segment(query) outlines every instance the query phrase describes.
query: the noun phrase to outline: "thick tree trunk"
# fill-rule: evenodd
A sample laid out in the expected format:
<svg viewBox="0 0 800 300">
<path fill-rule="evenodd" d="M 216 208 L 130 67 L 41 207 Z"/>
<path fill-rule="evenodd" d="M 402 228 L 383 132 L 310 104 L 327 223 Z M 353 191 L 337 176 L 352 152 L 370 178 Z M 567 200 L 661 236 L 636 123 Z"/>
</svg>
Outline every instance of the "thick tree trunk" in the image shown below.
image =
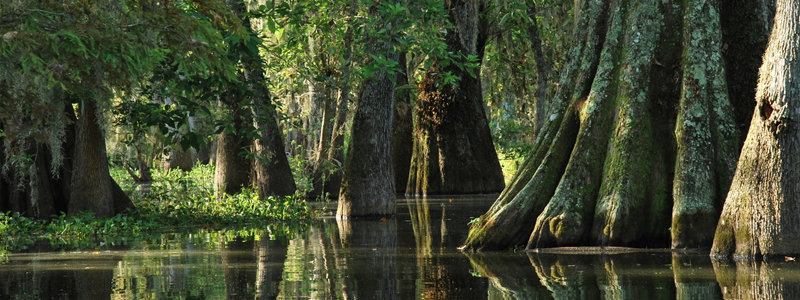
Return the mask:
<svg viewBox="0 0 800 300">
<path fill-rule="evenodd" d="M 395 98 L 392 122 L 392 155 L 395 183 L 395 188 L 397 193 L 404 193 L 408 182 L 413 146 L 413 121 L 412 108 L 408 88 L 407 63 L 405 54 L 399 54 L 399 62 L 402 72 L 397 74 L 396 84 L 397 88 Z"/>
<path fill-rule="evenodd" d="M 251 183 L 251 176 L 252 161 L 239 153 L 249 149 L 249 143 L 237 134 L 230 132 L 223 132 L 217 136 L 218 144 L 216 158 L 216 165 L 214 181 L 215 192 L 217 197 L 221 197 L 225 194 L 231 195 L 236 194 L 241 192 L 243 186 L 246 187 Z"/>
<path fill-rule="evenodd" d="M 134 206 L 128 197 L 115 188 L 116 184 L 109 174 L 104 133 L 98 122 L 96 104 L 91 100 L 84 100 L 80 108 L 76 125 L 75 146 L 73 160 L 70 197 L 68 213 L 75 214 L 82 212 L 93 212 L 98 217 L 109 217 L 120 211 Z"/>
<path fill-rule="evenodd" d="M 394 96 L 394 83 L 385 71 L 379 71 L 371 78 L 365 79 L 359 91 L 358 107 L 355 114 L 352 127 L 348 155 L 345 159 L 343 180 L 338 202 L 337 218 L 379 218 L 383 216 L 393 216 L 396 211 L 394 180 L 391 152 L 391 125 Z M 398 54 L 387 55 L 388 59 L 397 60 Z"/>
<path fill-rule="evenodd" d="M 396 210 L 394 178 L 391 151 L 392 123 L 395 88 L 395 82 L 387 70 L 379 70 L 371 76 L 363 80 L 359 90 L 357 107 L 353 121 L 348 149 L 348 155 L 345 159 L 342 186 L 339 195 L 337 214 L 337 219 L 394 217 Z M 399 55 L 387 41 L 373 46 L 367 53 L 384 56 L 388 61 L 398 61 Z M 386 17 L 377 12 L 377 7 L 371 7 L 369 13 L 381 20 Z M 383 22 L 378 27 L 391 28 L 391 23 Z"/>
<path fill-rule="evenodd" d="M 722 201 L 733 174 L 737 154 L 738 136 L 730 108 L 722 51 L 719 1 L 696 0 L 664 6 L 654 2 L 643 3 L 623 0 L 580 1 L 574 40 L 546 121 L 529 157 L 492 207 L 472 226 L 464 250 L 501 249 L 527 242 L 527 248 L 581 245 L 670 246 L 676 248 L 709 246 Z"/>
<path fill-rule="evenodd" d="M 414 147 L 406 194 L 421 195 L 442 194 L 492 193 L 501 191 L 504 186 L 503 174 L 493 144 L 484 108 L 479 70 L 473 70 L 474 76 L 452 64 L 446 67 L 436 64 L 425 75 L 420 84 L 422 90 L 415 111 Z M 487 36 L 487 22 L 482 15 L 485 3 L 479 1 L 451 1 L 448 8 L 451 23 L 455 25 L 454 30 L 449 30 L 445 38 L 449 52 L 475 56 L 481 61 Z M 457 87 L 450 85 L 440 86 L 438 82 L 439 76 L 447 71 L 459 79 Z"/>
<path fill-rule="evenodd" d="M 800 49 L 800 0 L 779 0 L 772 31 L 759 75 L 755 110 L 734 178 L 715 235 L 712 254 L 715 258 L 754 259 L 762 256 L 769 257 L 800 254 L 800 244 L 795 240 L 800 234 L 800 221 L 798 217 L 800 210 L 800 131 L 793 120 L 800 118 L 800 63 L 797 59 Z"/>
</svg>

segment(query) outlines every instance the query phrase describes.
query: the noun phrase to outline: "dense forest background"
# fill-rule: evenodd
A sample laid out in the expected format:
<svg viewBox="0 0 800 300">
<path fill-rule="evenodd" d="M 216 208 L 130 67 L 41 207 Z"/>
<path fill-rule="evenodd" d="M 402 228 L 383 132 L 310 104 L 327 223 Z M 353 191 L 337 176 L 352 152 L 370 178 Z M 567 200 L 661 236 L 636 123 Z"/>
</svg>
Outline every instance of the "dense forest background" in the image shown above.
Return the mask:
<svg viewBox="0 0 800 300">
<path fill-rule="evenodd" d="M 396 192 L 413 195 L 501 193 L 493 208 L 474 222 L 464 250 L 499 249 L 527 243 L 527 248 L 582 245 L 663 246 L 689 248 L 709 246 L 717 233 L 720 253 L 751 257 L 794 253 L 781 237 L 797 230 L 790 212 L 797 211 L 794 149 L 800 134 L 792 125 L 796 97 L 797 13 L 797 0 L 732 1 L 692 0 L 683 2 L 583 1 L 256 1 L 174 0 L 170 1 L 7 1 L 0 6 L 0 123 L 3 145 L 0 209 L 45 219 L 59 212 L 90 212 L 106 217 L 136 206 L 109 174 L 109 165 L 125 168 L 134 181 L 149 181 L 151 168 L 189 170 L 198 163 L 213 164 L 215 198 L 254 189 L 260 197 L 338 198 L 337 219 L 394 217 Z M 720 231 L 715 233 L 720 214 L 725 214 Z"/>
<path fill-rule="evenodd" d="M 394 87 L 392 153 L 405 158 L 394 160 L 396 191 L 415 194 L 499 192 L 503 186 L 442 190 L 426 190 L 430 183 L 406 191 L 413 144 L 413 114 L 446 115 L 422 104 L 428 96 L 474 85 L 460 82 L 478 79 L 477 99 L 491 134 L 489 157 L 498 156 L 506 177 L 510 177 L 529 150 L 547 105 L 545 94 L 554 87 L 548 80 L 559 69 L 570 40 L 572 3 L 560 1 L 505 1 L 468 3 L 469 15 L 455 16 L 450 3 L 435 1 L 403 1 L 388 3 L 349 1 L 201 1 L 87 2 L 13 1 L 2 4 L 2 123 L 4 142 L 2 208 L 44 217 L 69 208 L 69 195 L 99 181 L 80 182 L 72 173 L 107 155 L 109 165 L 126 168 L 134 181 L 148 181 L 150 168 L 177 168 L 188 171 L 196 163 L 217 164 L 217 190 L 222 193 L 234 193 L 253 184 L 267 194 L 290 195 L 297 191 L 311 199 L 338 196 L 360 90 L 377 71 L 387 71 Z M 464 30 L 463 23 L 480 23 L 482 49 L 453 49 L 452 33 Z M 123 199 L 113 182 L 101 184 L 106 195 L 72 195 L 78 197 Z M 87 169 L 89 178 L 105 178 L 107 165 Z M 387 42 L 392 52 L 369 50 L 379 41 Z M 96 147 L 83 161 L 76 147 Z M 471 147 L 465 142 L 453 141 L 451 147 Z M 120 199 L 114 211 L 131 206 Z M 376 31 L 379 22 L 392 25 Z M 91 141 L 105 142 L 102 149 Z"/>
</svg>

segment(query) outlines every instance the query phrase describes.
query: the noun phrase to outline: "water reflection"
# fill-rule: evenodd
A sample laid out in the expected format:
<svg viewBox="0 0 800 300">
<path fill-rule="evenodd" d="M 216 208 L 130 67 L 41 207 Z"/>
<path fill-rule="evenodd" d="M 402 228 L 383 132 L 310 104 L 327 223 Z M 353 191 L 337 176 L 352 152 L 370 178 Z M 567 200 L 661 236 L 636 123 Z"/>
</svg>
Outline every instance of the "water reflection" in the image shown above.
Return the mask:
<svg viewBox="0 0 800 300">
<path fill-rule="evenodd" d="M 47 245 L 36 244 L 26 253 L 10 254 L 6 263 L 0 265 L 0 299 L 504 299 L 800 299 L 800 265 L 792 261 L 753 263 L 712 263 L 707 254 L 698 252 L 641 251 L 613 248 L 585 248 L 575 251 L 474 253 L 464 254 L 454 249 L 466 238 L 467 222 L 491 205 L 492 198 L 429 199 L 416 198 L 401 200 L 397 219 L 345 222 L 327 218 L 316 220 L 307 230 L 286 236 L 270 227 L 239 232 L 205 231 L 189 234 L 165 234 L 156 239 L 139 241 L 126 246 L 85 251 L 55 251 Z"/>
</svg>

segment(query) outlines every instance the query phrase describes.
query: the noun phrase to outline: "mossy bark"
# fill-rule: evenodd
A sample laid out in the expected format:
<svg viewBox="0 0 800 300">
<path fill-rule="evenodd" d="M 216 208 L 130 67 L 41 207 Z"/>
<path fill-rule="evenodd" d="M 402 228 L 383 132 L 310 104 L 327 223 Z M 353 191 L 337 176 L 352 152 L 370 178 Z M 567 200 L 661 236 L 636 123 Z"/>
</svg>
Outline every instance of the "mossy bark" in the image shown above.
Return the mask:
<svg viewBox="0 0 800 300">
<path fill-rule="evenodd" d="M 605 1 L 580 1 L 573 44 L 562 72 L 547 120 L 536 140 L 531 154 L 489 211 L 473 224 L 463 250 L 497 250 L 527 242 L 527 249 L 577 245 L 710 247 L 713 227 L 718 217 L 724 193 L 731 180 L 738 152 L 739 138 L 731 110 L 722 46 L 719 1 L 692 0 L 674 3 L 609 0 Z"/>
<path fill-rule="evenodd" d="M 800 167 L 800 132 L 794 122 L 800 118 L 800 65 L 796 57 L 800 51 L 800 0 L 778 1 L 772 32 L 760 72 L 756 97 L 757 102 L 748 133 L 736 171 L 715 235 L 711 255 L 716 258 L 755 259 L 763 256 L 767 258 L 800 254 L 800 246 L 795 239 L 800 233 Z"/>
<path fill-rule="evenodd" d="M 415 126 L 411 167 L 405 194 L 417 195 L 488 193 L 500 192 L 504 187 L 503 174 L 493 144 L 482 100 L 481 83 L 478 70 L 474 70 L 472 74 L 451 64 L 447 66 L 435 62 L 419 84 L 422 90 L 417 101 L 414 114 Z M 450 22 L 456 27 L 448 31 L 445 37 L 449 52 L 475 56 L 480 60 L 483 56 L 487 35 L 488 22 L 483 15 L 485 4 L 481 1 L 450 1 L 448 6 Z M 439 84 L 439 76 L 447 72 L 458 78 L 458 85 Z"/>
</svg>

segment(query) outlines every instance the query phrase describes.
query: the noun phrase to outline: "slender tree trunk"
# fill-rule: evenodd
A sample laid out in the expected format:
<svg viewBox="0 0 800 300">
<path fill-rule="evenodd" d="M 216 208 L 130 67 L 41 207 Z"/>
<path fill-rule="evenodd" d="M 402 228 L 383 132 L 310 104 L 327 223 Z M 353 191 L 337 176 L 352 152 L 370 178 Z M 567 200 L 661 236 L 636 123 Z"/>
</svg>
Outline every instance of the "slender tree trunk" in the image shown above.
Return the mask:
<svg viewBox="0 0 800 300">
<path fill-rule="evenodd" d="M 408 182 L 413 146 L 413 120 L 412 109 L 408 87 L 408 71 L 406 58 L 406 54 L 399 54 L 399 62 L 402 72 L 397 74 L 396 84 L 397 88 L 395 98 L 392 122 L 392 155 L 395 183 L 395 188 L 397 193 L 404 193 Z"/>
<path fill-rule="evenodd" d="M 539 133 L 545 121 L 547 110 L 547 88 L 549 80 L 550 70 L 550 64 L 545 56 L 536 18 L 536 9 L 535 4 L 529 4 L 531 5 L 528 9 L 528 16 L 531 20 L 528 29 L 531 41 L 532 48 L 536 65 L 537 79 L 537 85 L 535 93 L 535 118 L 535 126 L 533 132 L 534 139 Z"/>
<path fill-rule="evenodd" d="M 348 107 L 350 96 L 350 86 L 345 84 L 339 94 L 337 102 L 336 115 L 334 122 L 331 143 L 328 155 L 327 161 L 332 164 L 333 171 L 327 177 L 324 187 L 324 192 L 332 198 L 338 198 L 343 177 L 344 149 L 344 143 L 346 131 L 346 125 L 348 121 Z"/>
<path fill-rule="evenodd" d="M 759 75 L 755 110 L 734 178 L 715 235 L 712 254 L 715 258 L 754 259 L 763 256 L 767 258 L 800 254 L 800 244 L 795 240 L 800 234 L 800 223 L 797 216 L 800 211 L 800 131 L 793 120 L 800 118 L 800 63 L 797 59 L 800 50 L 800 0 L 779 0 L 772 31 Z"/>
<path fill-rule="evenodd" d="M 484 108 L 479 70 L 473 70 L 472 74 L 451 64 L 445 67 L 436 64 L 425 75 L 420 84 L 422 89 L 415 112 L 414 146 L 409 177 L 405 194 L 423 195 L 444 194 L 492 193 L 501 191 L 504 186 L 504 178 L 493 144 Z M 448 6 L 450 22 L 455 25 L 453 30 L 449 30 L 445 38 L 449 52 L 475 56 L 482 61 L 486 38 L 487 22 L 482 15 L 485 4 L 480 1 L 450 1 Z M 448 71 L 459 79 L 457 87 L 449 85 L 439 87 L 439 76 Z"/>
<path fill-rule="evenodd" d="M 574 39 L 545 123 L 528 158 L 492 207 L 472 226 L 464 250 L 501 249 L 527 242 L 527 248 L 581 245 L 668 246 L 676 248 L 709 246 L 724 196 L 733 174 L 737 155 L 738 135 L 730 107 L 725 65 L 723 61 L 721 17 L 718 0 L 692 0 L 667 6 L 652 2 L 638 2 L 623 0 L 581 1 L 578 6 Z"/>
<path fill-rule="evenodd" d="M 320 130 L 320 137 L 316 149 L 316 155 L 314 159 L 313 168 L 311 175 L 312 188 L 309 192 L 307 197 L 310 199 L 317 199 L 323 194 L 323 187 L 325 184 L 323 174 L 328 168 L 328 162 L 327 160 L 330 149 L 332 133 L 333 119 L 335 106 L 329 100 L 325 99 L 323 105 L 322 126 Z"/>
<path fill-rule="evenodd" d="M 76 128 L 76 140 L 73 161 L 73 167 L 70 199 L 68 211 L 71 215 L 82 211 L 92 212 L 99 217 L 111 217 L 119 207 L 115 207 L 115 203 L 132 207 L 132 204 L 125 194 L 114 193 L 114 187 L 115 183 L 109 174 L 104 133 L 98 122 L 96 104 L 91 100 L 84 100 L 79 110 Z"/>
</svg>

